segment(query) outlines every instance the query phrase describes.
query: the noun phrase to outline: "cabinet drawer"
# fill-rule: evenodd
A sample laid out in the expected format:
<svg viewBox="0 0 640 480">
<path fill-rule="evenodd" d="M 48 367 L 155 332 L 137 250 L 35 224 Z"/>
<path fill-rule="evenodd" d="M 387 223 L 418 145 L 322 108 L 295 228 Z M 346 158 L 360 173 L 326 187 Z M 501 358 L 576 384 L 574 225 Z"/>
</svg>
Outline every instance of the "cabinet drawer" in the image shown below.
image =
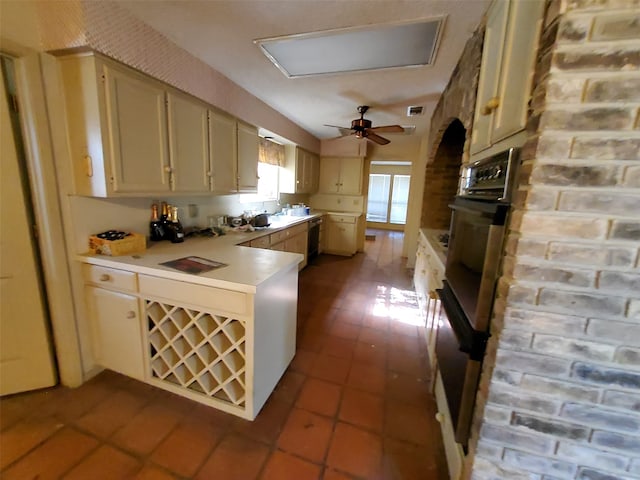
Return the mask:
<svg viewBox="0 0 640 480">
<path fill-rule="evenodd" d="M 356 221 L 357 217 L 350 215 L 333 215 L 333 214 L 329 216 L 329 220 L 333 222 L 342 223 L 354 224 Z"/>
<path fill-rule="evenodd" d="M 292 237 L 300 233 L 306 232 L 308 228 L 307 222 L 294 226 L 274 233 L 270 235 L 271 239 L 271 245 L 275 244 Z"/>
<path fill-rule="evenodd" d="M 276 244 L 272 244 L 271 249 L 271 250 L 278 251 L 285 251 L 285 241 L 283 241 L 281 242 Z"/>
<path fill-rule="evenodd" d="M 102 287 L 133 292 L 137 291 L 137 273 L 100 266 L 87 264 L 82 264 L 82 271 L 85 282 L 101 286 Z"/>
<path fill-rule="evenodd" d="M 252 240 L 250 243 L 250 246 L 256 248 L 260 248 L 269 249 L 271 244 L 269 235 Z"/>
<path fill-rule="evenodd" d="M 240 292 L 213 287 L 166 279 L 144 275 L 139 276 L 140 293 L 143 295 L 149 295 L 194 305 L 198 305 L 210 308 L 214 310 L 220 310 L 245 315 L 250 314 L 249 301 L 247 294 Z"/>
</svg>

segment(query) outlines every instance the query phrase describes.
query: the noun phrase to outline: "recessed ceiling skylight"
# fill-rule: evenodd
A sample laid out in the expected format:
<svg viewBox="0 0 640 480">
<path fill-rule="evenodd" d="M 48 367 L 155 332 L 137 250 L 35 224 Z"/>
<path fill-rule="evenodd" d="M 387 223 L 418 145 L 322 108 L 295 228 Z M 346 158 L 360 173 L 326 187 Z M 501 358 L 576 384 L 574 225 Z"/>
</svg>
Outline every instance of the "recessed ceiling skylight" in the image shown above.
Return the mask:
<svg viewBox="0 0 640 480">
<path fill-rule="evenodd" d="M 316 32 L 265 39 L 255 40 L 265 54 L 286 76 L 291 78 L 314 75 L 340 73 L 390 68 L 424 66 L 433 63 L 444 16 L 416 22 L 399 24 L 373 26 Z"/>
</svg>

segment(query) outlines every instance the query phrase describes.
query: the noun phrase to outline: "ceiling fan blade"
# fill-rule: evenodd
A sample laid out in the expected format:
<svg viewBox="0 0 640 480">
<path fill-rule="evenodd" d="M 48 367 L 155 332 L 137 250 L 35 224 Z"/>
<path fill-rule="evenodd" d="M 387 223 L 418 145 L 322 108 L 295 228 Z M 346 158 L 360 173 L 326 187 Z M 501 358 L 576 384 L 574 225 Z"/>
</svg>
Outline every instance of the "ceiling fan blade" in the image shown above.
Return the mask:
<svg viewBox="0 0 640 480">
<path fill-rule="evenodd" d="M 390 133 L 404 133 L 405 129 L 402 126 L 398 125 L 387 125 L 383 126 L 373 127 L 369 130 L 373 130 L 377 132 Z"/>
<path fill-rule="evenodd" d="M 387 139 L 378 135 L 369 129 L 367 129 L 365 137 L 366 138 L 380 145 L 385 145 L 390 143 L 390 140 Z"/>
<path fill-rule="evenodd" d="M 346 127 L 337 126 L 335 125 L 323 124 L 324 126 L 337 128 L 340 132 L 342 136 L 347 136 L 352 134 L 353 133 L 351 129 L 352 128 Z"/>
</svg>

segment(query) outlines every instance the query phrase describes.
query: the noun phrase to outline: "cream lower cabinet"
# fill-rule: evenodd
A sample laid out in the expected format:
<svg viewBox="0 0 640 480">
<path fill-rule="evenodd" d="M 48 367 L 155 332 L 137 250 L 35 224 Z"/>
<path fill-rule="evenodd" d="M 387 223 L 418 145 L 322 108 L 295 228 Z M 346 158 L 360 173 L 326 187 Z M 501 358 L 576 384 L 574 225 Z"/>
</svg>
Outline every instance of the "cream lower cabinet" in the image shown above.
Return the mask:
<svg viewBox="0 0 640 480">
<path fill-rule="evenodd" d="M 140 311 L 136 291 L 136 274 L 114 269 L 84 265 L 83 273 L 85 278 L 85 300 L 89 315 L 93 350 L 96 363 L 100 366 L 140 380 L 145 379 Z"/>
<path fill-rule="evenodd" d="M 354 255 L 357 251 L 357 221 L 358 217 L 351 215 L 339 215 L 329 214 L 325 216 L 327 224 L 325 230 L 326 234 L 323 251 L 325 253 L 348 256 Z"/>
<path fill-rule="evenodd" d="M 147 381 L 154 385 L 247 419 L 254 419 L 264 404 L 295 354 L 297 287 L 297 270 L 292 269 L 259 286 L 255 294 L 194 284 L 146 275 L 139 275 L 140 293 L 144 318 L 145 361 L 148 366 Z"/>
<path fill-rule="evenodd" d="M 422 231 L 419 234 L 414 275 L 414 285 L 416 292 L 421 313 L 425 322 L 425 339 L 427 343 L 428 351 L 428 356 L 431 368 L 435 371 L 436 365 L 435 345 L 438 323 L 438 318 L 440 313 L 441 303 L 435 290 L 442 288 L 442 282 L 444 278 L 444 266 Z"/>
<path fill-rule="evenodd" d="M 118 372 L 246 419 L 254 419 L 273 390 L 295 354 L 297 302 L 297 269 L 293 266 L 258 285 L 255 293 L 219 288 L 99 266 L 83 264 L 85 291 L 96 361 L 99 366 Z"/>
<path fill-rule="evenodd" d="M 308 222 L 304 222 L 304 223 L 290 227 L 274 233 L 270 235 L 270 249 L 275 250 L 284 251 L 294 253 L 299 253 L 304 255 L 304 260 L 300 262 L 298 267 L 301 271 L 307 264 L 308 242 Z"/>
</svg>

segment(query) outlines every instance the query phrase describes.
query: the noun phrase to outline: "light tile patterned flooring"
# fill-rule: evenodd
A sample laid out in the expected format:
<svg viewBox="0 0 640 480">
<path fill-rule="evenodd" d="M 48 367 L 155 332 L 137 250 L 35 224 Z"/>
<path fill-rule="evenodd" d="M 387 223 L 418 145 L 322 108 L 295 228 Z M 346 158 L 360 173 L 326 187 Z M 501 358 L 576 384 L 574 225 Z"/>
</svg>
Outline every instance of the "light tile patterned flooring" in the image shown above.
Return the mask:
<svg viewBox="0 0 640 480">
<path fill-rule="evenodd" d="M 77 389 L 55 388 L 0 399 L 0 476 L 4 479 L 153 479 L 290 480 L 325 479 L 443 480 L 448 478 L 435 404 L 428 388 L 430 375 L 409 272 L 403 267 L 401 233 L 376 231 L 376 240 L 366 242 L 366 252 L 351 258 L 321 256 L 300 274 L 298 347 L 296 356 L 256 421 L 248 422 L 107 371 Z"/>
</svg>

